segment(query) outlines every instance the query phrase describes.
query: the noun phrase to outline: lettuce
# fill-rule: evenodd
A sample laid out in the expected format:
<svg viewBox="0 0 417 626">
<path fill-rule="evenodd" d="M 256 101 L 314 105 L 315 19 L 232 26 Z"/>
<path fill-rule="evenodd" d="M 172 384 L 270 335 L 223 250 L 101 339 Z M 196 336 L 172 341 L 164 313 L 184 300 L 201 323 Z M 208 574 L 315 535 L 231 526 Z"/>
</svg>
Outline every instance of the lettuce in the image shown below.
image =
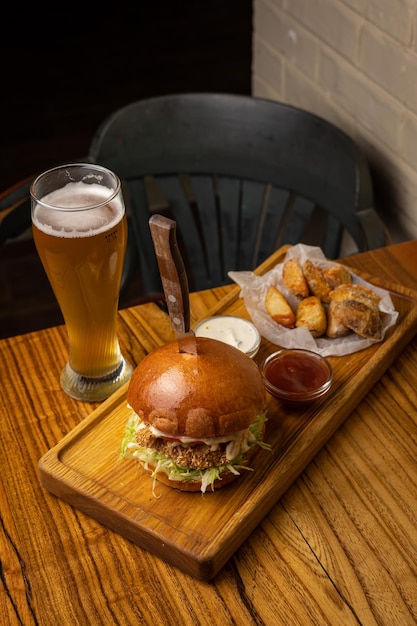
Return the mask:
<svg viewBox="0 0 417 626">
<path fill-rule="evenodd" d="M 227 471 L 239 475 L 241 470 L 253 471 L 250 467 L 246 465 L 245 459 L 246 455 L 241 453 L 233 461 L 228 464 L 207 469 L 199 469 L 185 468 L 176 464 L 172 459 L 152 448 L 146 448 L 139 446 L 136 440 L 136 433 L 140 423 L 138 416 L 133 411 L 125 428 L 121 446 L 121 457 L 125 459 L 134 458 L 140 460 L 146 470 L 152 469 L 151 476 L 155 479 L 156 473 L 163 471 L 171 481 L 201 481 L 201 490 L 204 494 L 208 488 L 214 489 L 214 482 L 221 479 L 221 475 Z M 247 442 L 250 447 L 257 445 L 265 449 L 271 450 L 271 447 L 262 440 L 266 419 L 266 411 L 259 414 L 249 428 L 250 434 Z"/>
</svg>

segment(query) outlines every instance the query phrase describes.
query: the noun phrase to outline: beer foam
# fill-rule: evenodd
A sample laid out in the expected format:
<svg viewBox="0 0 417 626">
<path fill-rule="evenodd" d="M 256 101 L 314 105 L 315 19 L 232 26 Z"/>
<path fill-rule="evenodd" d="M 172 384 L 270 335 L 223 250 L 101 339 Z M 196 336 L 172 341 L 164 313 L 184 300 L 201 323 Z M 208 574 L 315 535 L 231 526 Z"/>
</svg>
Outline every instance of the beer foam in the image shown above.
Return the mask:
<svg viewBox="0 0 417 626">
<path fill-rule="evenodd" d="M 69 238 L 90 236 L 105 232 L 119 223 L 124 214 L 124 208 L 120 197 L 113 198 L 111 203 L 89 209 L 89 206 L 104 202 L 109 195 L 109 188 L 96 184 L 86 184 L 82 182 L 72 182 L 44 196 L 41 201 L 57 209 L 47 208 L 39 204 L 33 208 L 32 221 L 38 229 L 50 235 Z"/>
</svg>

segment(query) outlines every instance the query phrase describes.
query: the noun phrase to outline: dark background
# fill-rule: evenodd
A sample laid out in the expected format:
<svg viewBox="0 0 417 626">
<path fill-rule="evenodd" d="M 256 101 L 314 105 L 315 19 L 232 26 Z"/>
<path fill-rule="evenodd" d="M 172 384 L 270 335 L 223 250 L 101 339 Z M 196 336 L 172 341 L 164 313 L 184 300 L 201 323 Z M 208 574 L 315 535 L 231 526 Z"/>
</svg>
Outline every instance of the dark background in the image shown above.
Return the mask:
<svg viewBox="0 0 417 626">
<path fill-rule="evenodd" d="M 87 152 L 95 130 L 111 112 L 136 100 L 171 93 L 202 92 L 251 94 L 252 20 L 252 0 L 185 0 L 181 2 L 170 0 L 153 0 L 153 2 L 117 2 L 110 8 L 74 5 L 55 6 L 48 9 L 20 4 L 9 5 L 7 19 L 3 19 L 1 39 L 0 148 L 0 193 L 20 180 L 61 162 L 82 159 Z M 63 322 L 31 240 L 10 243 L 0 249 L 0 338 Z"/>
<path fill-rule="evenodd" d="M 3 21 L 1 41 L 2 53 L 0 111 L 0 190 L 47 167 L 63 160 L 82 157 L 86 153 L 95 129 L 113 110 L 139 99 L 175 92 L 202 91 L 251 94 L 252 0 L 188 0 L 180 2 L 169 0 L 136 3 L 116 2 L 111 10 L 73 5 L 45 9 L 16 5 L 10 8 L 8 19 Z"/>
</svg>

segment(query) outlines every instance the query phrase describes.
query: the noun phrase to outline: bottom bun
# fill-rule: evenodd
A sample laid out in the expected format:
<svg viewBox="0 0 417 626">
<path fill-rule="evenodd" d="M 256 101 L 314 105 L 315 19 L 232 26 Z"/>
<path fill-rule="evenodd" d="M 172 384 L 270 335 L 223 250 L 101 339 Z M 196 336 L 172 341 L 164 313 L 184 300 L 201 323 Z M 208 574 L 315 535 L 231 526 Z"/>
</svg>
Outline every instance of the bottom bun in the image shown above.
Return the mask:
<svg viewBox="0 0 417 626">
<path fill-rule="evenodd" d="M 188 481 L 178 481 L 170 480 L 168 476 L 165 472 L 158 472 L 154 474 L 149 466 L 148 470 L 153 477 L 159 482 L 179 491 L 186 492 L 200 492 L 202 484 L 201 481 L 192 480 Z M 240 474 L 236 474 L 232 472 L 228 471 L 221 474 L 222 478 L 216 480 L 207 488 L 206 493 L 218 490 L 228 485 L 240 477 Z"/>
<path fill-rule="evenodd" d="M 148 461 L 146 470 L 153 479 L 174 489 L 184 492 L 195 492 L 202 491 L 202 481 L 198 480 L 180 481 L 170 480 L 168 476 L 165 472 L 161 471 L 155 473 L 155 466 L 152 466 Z M 207 487 L 204 493 L 216 491 L 230 484 L 240 477 L 245 470 L 241 467 L 241 472 L 237 473 L 226 471 L 222 472 L 221 477 L 217 479 Z M 257 454 L 259 450 L 257 447 L 253 447 L 246 455 L 246 461 L 252 460 Z"/>
</svg>

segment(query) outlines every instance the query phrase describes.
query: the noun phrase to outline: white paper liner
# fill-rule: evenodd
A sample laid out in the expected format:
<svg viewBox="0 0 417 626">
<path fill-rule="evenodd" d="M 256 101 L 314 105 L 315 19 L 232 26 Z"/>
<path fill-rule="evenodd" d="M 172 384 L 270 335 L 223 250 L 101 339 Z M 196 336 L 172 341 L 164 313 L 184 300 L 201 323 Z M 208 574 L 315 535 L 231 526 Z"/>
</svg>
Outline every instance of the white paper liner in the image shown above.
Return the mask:
<svg viewBox="0 0 417 626">
<path fill-rule="evenodd" d="M 307 258 L 323 269 L 337 264 L 325 258 L 321 248 L 302 244 L 297 244 L 288 250 L 283 263 L 278 264 L 271 270 L 262 276 L 258 276 L 250 271 L 228 272 L 229 277 L 241 287 L 240 297 L 242 297 L 253 322 L 258 329 L 262 336 L 281 347 L 288 348 L 302 348 L 311 350 L 324 356 L 351 354 L 368 347 L 377 341 L 361 337 L 353 332 L 343 337 L 335 338 L 330 338 L 323 336 L 315 339 L 307 328 L 288 329 L 273 321 L 267 312 L 265 306 L 266 291 L 271 284 L 277 286 L 286 298 L 295 312 L 299 299 L 289 292 L 285 287 L 282 280 L 282 269 L 285 261 L 294 258 L 298 258 L 302 266 Z M 396 323 L 398 314 L 393 305 L 389 292 L 365 281 L 351 272 L 352 283 L 365 285 L 381 296 L 379 307 L 382 315 L 383 327 L 381 342 L 388 329 Z"/>
</svg>

